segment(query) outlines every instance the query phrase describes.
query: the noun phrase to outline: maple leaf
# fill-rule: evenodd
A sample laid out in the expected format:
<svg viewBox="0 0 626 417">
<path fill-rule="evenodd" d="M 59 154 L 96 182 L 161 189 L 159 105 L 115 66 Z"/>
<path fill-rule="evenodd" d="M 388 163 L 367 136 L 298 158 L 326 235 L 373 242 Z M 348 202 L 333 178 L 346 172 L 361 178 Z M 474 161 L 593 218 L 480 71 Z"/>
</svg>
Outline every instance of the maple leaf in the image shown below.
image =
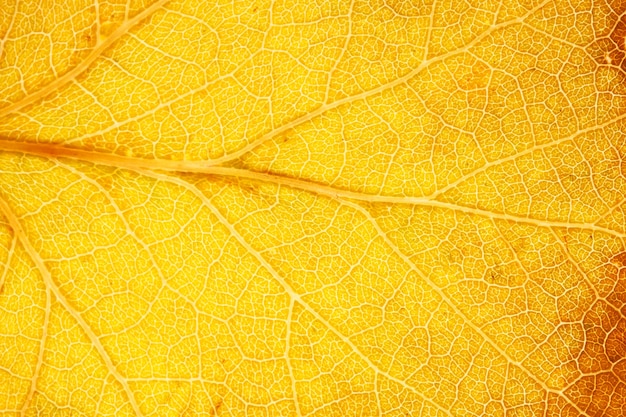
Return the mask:
<svg viewBox="0 0 626 417">
<path fill-rule="evenodd" d="M 626 5 L 617 0 L 583 2 L 551 1 L 300 1 L 204 2 L 196 0 L 62 2 L 4 0 L 0 5 L 0 407 L 2 415 L 454 416 L 458 415 L 617 416 L 626 415 L 626 78 Z"/>
</svg>

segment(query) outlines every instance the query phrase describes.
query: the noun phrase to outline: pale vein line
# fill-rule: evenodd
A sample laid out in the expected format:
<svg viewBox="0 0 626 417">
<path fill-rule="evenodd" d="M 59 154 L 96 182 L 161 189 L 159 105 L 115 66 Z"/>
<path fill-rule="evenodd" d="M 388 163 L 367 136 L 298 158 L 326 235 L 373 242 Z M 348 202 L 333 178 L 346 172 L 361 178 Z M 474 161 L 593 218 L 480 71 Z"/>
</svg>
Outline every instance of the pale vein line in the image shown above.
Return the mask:
<svg viewBox="0 0 626 417">
<path fill-rule="evenodd" d="M 612 206 L 598 217 L 594 223 L 597 224 L 599 223 L 610 216 L 619 209 L 626 203 L 626 197 L 625 197 Z"/>
<path fill-rule="evenodd" d="M 13 212 L 6 201 L 0 198 L 0 211 L 8 220 L 11 227 L 23 246 L 26 250 L 37 267 L 42 276 L 44 283 L 64 308 L 77 322 L 99 354 L 109 371 L 120 384 L 123 388 L 134 411 L 137 416 L 143 416 L 132 391 L 127 382 L 117 370 L 108 354 L 96 335 L 80 314 L 74 310 L 54 281 L 43 260 L 35 249 L 31 244 L 17 217 Z"/>
<path fill-rule="evenodd" d="M 32 103 L 40 99 L 57 90 L 73 80 L 89 68 L 94 61 L 99 58 L 104 51 L 124 35 L 128 33 L 133 27 L 150 16 L 170 0 L 158 0 L 132 18 L 125 21 L 109 36 L 103 40 L 100 44 L 96 45 L 87 57 L 65 74 L 42 87 L 35 92 L 24 97 L 15 103 L 0 110 L 0 118 L 4 117 L 9 114 L 20 110 Z"/>
<path fill-rule="evenodd" d="M 594 295 L 597 300 L 603 300 L 599 293 L 596 287 L 592 283 L 586 272 L 582 268 L 579 264 L 573 257 L 570 252 L 563 240 L 555 231 L 553 228 L 548 228 L 549 232 L 551 233 L 555 240 L 558 246 L 559 246 L 569 262 L 573 265 L 576 270 L 593 291 Z M 619 306 L 617 309 L 623 317 L 624 316 L 621 312 Z"/>
<path fill-rule="evenodd" d="M 328 105 L 323 105 L 312 111 L 285 124 L 280 127 L 265 134 L 237 151 L 223 156 L 210 161 L 210 165 L 217 165 L 237 159 L 250 152 L 269 140 L 282 133 L 306 122 L 326 112 L 346 104 L 365 99 L 387 90 L 406 83 L 412 78 L 428 67 L 436 63 L 444 61 L 449 58 L 460 54 L 467 51 L 474 46 L 497 30 L 516 24 L 522 24 L 524 19 L 536 11 L 541 9 L 550 0 L 545 0 L 522 16 L 494 25 L 489 28 L 462 47 L 424 61 L 416 68 L 404 75 L 390 82 L 381 85 L 375 88 L 336 101 Z"/>
<path fill-rule="evenodd" d="M 51 306 L 51 295 L 49 290 L 46 286 L 46 299 L 44 315 L 44 321 L 42 327 L 42 336 L 40 340 L 40 347 L 34 372 L 31 381 L 31 385 L 25 401 L 20 412 L 22 417 L 26 414 L 36 390 L 37 381 L 40 375 L 40 370 L 43 363 L 43 358 L 45 350 L 45 345 L 48 335 L 48 331 Z M 19 238 L 14 231 L 15 236 L 11 241 L 10 248 L 8 254 L 6 266 L 0 278 L 0 290 L 3 286 L 16 250 L 16 245 Z"/>
<path fill-rule="evenodd" d="M 580 265 L 580 262 L 576 260 L 567 246 L 562 237 L 558 235 L 552 227 L 548 228 L 548 229 L 555 239 L 557 244 L 565 255 L 568 261 L 573 265 L 577 272 L 581 275 L 583 279 L 592 290 L 596 299 L 593 301 L 605 301 L 610 306 L 614 308 L 623 319 L 626 319 L 626 315 L 623 311 L 621 307 L 612 303 L 605 297 L 601 297 L 596 287 L 592 282 L 588 273 L 584 271 Z M 617 285 L 616 281 L 615 285 Z"/>
<path fill-rule="evenodd" d="M 161 282 L 162 288 L 166 288 L 171 291 L 193 307 L 195 313 L 198 317 L 201 313 L 198 311 L 194 302 L 183 295 L 169 284 L 161 268 L 159 267 L 152 250 L 149 245 L 139 238 L 131 226 L 124 213 L 110 194 L 102 185 L 88 175 L 73 167 L 56 160 L 55 162 L 61 167 L 72 173 L 88 183 L 94 186 L 99 192 L 103 194 L 121 221 L 125 228 L 126 234 L 140 246 L 145 251 Z M 149 302 L 149 307 L 146 311 L 146 314 L 151 310 L 156 303 L 159 295 L 162 293 L 160 288 L 159 292 L 152 301 Z M 193 217 L 188 221 L 190 222 L 194 220 Z M 134 326 L 139 326 L 139 321 Z M 142 320 L 147 316 L 143 315 Z M 199 347 L 200 341 L 197 339 Z M 200 355 L 201 350 L 197 351 Z"/>
<path fill-rule="evenodd" d="M 355 0 L 351 0 L 347 16 L 348 24 L 348 31 L 345 37 L 345 39 L 339 55 L 328 72 L 328 82 L 326 88 L 325 96 L 323 102 L 324 105 L 328 104 L 328 100 L 331 89 L 334 74 L 339 65 L 348 49 L 350 41 L 353 35 L 353 12 Z"/>
<path fill-rule="evenodd" d="M 164 275 L 158 266 L 148 245 L 140 239 L 132 228 L 122 210 L 118 205 L 115 200 L 101 184 L 83 172 L 71 166 L 56 160 L 55 163 L 94 187 L 104 196 L 113 209 L 116 215 L 121 221 L 124 226 L 126 234 L 140 246 L 145 250 L 149 257 L 151 262 L 155 268 L 158 275 L 164 286 L 168 286 Z"/>
<path fill-rule="evenodd" d="M 96 44 L 100 43 L 102 38 L 101 27 L 101 16 L 100 5 L 99 0 L 94 0 L 95 17 L 96 33 Z"/>
<path fill-rule="evenodd" d="M 107 385 L 106 382 L 106 378 L 104 382 L 103 382 L 99 392 L 98 397 L 97 395 L 98 400 L 96 404 L 95 411 L 96 415 L 102 415 L 102 413 L 100 413 L 100 407 L 102 403 L 105 396 L 104 395 L 105 390 Z"/>
<path fill-rule="evenodd" d="M 493 219 L 497 219 L 520 223 L 530 224 L 540 227 L 552 227 L 577 228 L 591 230 L 608 234 L 622 238 L 626 237 L 626 233 L 619 232 L 614 230 L 599 226 L 594 223 L 582 223 L 546 220 L 520 216 L 464 206 L 432 199 L 428 197 L 410 197 L 375 195 L 344 190 L 310 182 L 268 174 L 259 173 L 241 169 L 216 167 L 204 170 L 205 173 L 228 177 L 234 177 L 272 183 L 315 193 L 336 199 L 341 197 L 365 202 L 416 205 L 422 207 L 431 207 L 451 210 Z"/>
<path fill-rule="evenodd" d="M 231 234 L 239 244 L 259 262 L 285 290 L 292 300 L 303 306 L 311 315 L 351 348 L 370 368 L 388 379 L 397 383 L 418 396 L 425 402 L 428 402 L 446 414 L 451 416 L 450 412 L 427 397 L 422 393 L 402 380 L 392 376 L 378 367 L 348 338 L 344 335 L 323 317 L 300 296 L 259 252 L 254 249 L 237 231 L 234 227 L 196 186 L 180 179 L 145 170 L 140 172 L 149 177 L 178 185 L 192 192 L 209 210 Z"/>
<path fill-rule="evenodd" d="M 42 334 L 38 356 L 31 382 L 31 385 L 25 401 L 20 412 L 20 416 L 24 417 L 28 411 L 37 388 L 37 382 L 41 374 L 41 370 L 44 360 L 45 346 L 47 341 L 51 310 L 51 294 L 50 287 L 46 284 L 46 299 L 44 317 L 42 328 Z M 0 201 L 0 206 L 4 202 Z"/>
<path fill-rule="evenodd" d="M 11 240 L 9 251 L 8 251 L 6 264 L 0 277 L 0 290 L 2 289 L 6 279 L 6 277 L 10 268 L 10 264 L 14 255 L 15 247 L 16 249 L 17 236 L 14 236 Z"/>
<path fill-rule="evenodd" d="M 476 215 L 487 218 L 496 219 L 542 227 L 556 227 L 585 229 L 608 234 L 620 238 L 626 238 L 626 233 L 596 225 L 597 221 L 580 223 L 575 222 L 541 219 L 464 206 L 458 204 L 436 200 L 433 195 L 421 197 L 379 195 L 345 190 L 304 180 L 251 171 L 246 169 L 223 167 L 203 167 L 201 163 L 192 164 L 188 161 L 148 160 L 62 147 L 55 145 L 26 143 L 0 139 L 0 149 L 15 152 L 23 152 L 43 156 L 48 158 L 63 157 L 123 168 L 141 172 L 148 170 L 156 170 L 199 173 L 228 177 L 240 178 L 282 185 L 326 196 L 335 199 L 339 197 L 374 203 L 404 204 L 445 209 Z"/>
<path fill-rule="evenodd" d="M 379 413 L 378 414 L 379 417 L 384 417 L 383 414 L 383 410 L 382 405 L 380 399 L 380 392 L 381 392 L 378 379 L 378 375 L 376 372 L 374 375 L 374 379 L 373 383 L 374 387 L 374 393 L 376 397 L 376 400 Z"/>
<path fill-rule="evenodd" d="M 4 52 L 5 45 L 7 41 L 8 40 L 14 25 L 16 18 L 18 14 L 18 2 L 15 2 L 14 5 L 13 12 L 11 16 L 11 20 L 2 39 L 0 41 L 0 57 L 2 57 Z"/>
<path fill-rule="evenodd" d="M 497 30 L 516 24 L 523 23 L 525 18 L 546 4 L 549 0 L 545 0 L 522 16 L 497 24 L 493 25 L 462 47 L 424 61 L 416 68 L 404 75 L 394 80 L 367 91 L 344 98 L 327 105 L 322 105 L 316 109 L 301 116 L 259 137 L 237 151 L 203 163 L 203 166 L 218 165 L 238 158 L 249 152 L 278 135 L 288 130 L 296 127 L 326 112 L 346 104 L 365 99 L 387 90 L 406 83 L 412 78 L 428 67 L 434 64 L 467 51 Z M 169 0 L 159 0 L 134 18 L 130 20 L 116 31 L 99 46 L 78 66 L 63 76 L 52 82 L 37 93 L 26 97 L 19 102 L 0 110 L 0 118 L 19 110 L 34 101 L 50 93 L 74 78 L 87 69 L 106 47 L 111 46 L 109 40 L 117 36 L 116 39 L 127 33 L 131 26 L 135 24 L 140 20 L 147 17 L 157 9 Z"/>
<path fill-rule="evenodd" d="M 293 313 L 295 301 L 293 298 L 291 298 L 287 320 L 287 325 L 285 341 L 285 359 L 290 376 L 291 381 L 291 385 L 294 398 L 294 402 L 297 416 L 302 416 L 299 403 L 298 398 L 296 383 L 296 379 L 294 375 L 289 353 L 290 348 L 291 328 L 293 317 Z"/>
<path fill-rule="evenodd" d="M 540 380 L 525 367 L 522 362 L 515 361 L 488 335 L 479 327 L 474 324 L 452 301 L 417 265 L 394 244 L 373 217 L 366 209 L 359 205 L 345 200 L 339 199 L 340 203 L 361 213 L 372 225 L 378 234 L 392 250 L 398 256 L 433 289 L 452 310 L 458 316 L 472 328 L 476 332 L 503 357 L 512 365 L 519 367 L 525 373 L 534 381 L 540 385 L 545 391 L 554 393 L 562 397 L 582 414 L 588 415 L 560 391 L 549 388 L 544 382 Z"/>
<path fill-rule="evenodd" d="M 429 16 L 429 25 L 428 25 L 426 37 L 424 45 L 424 56 L 423 54 L 424 59 L 428 59 L 428 56 L 430 52 L 430 44 L 432 39 L 435 19 L 436 13 L 436 9 L 438 4 L 437 1 L 432 1 L 431 8 Z M 502 1 L 504 0 L 499 0 Z"/>
<path fill-rule="evenodd" d="M 89 137 L 106 133 L 115 130 L 132 122 L 142 120 L 156 113 L 157 111 L 177 103 L 186 98 L 203 91 L 227 79 L 232 79 L 243 89 L 251 95 L 254 96 L 249 90 L 247 86 L 243 85 L 234 75 L 237 71 L 250 61 L 260 51 L 256 51 L 250 58 L 243 61 L 233 70 L 214 79 L 205 82 L 204 84 L 177 96 L 170 100 L 162 103 L 153 108 L 138 115 L 84 135 L 72 138 L 65 141 L 65 143 L 74 143 Z M 397 80 L 384 84 L 370 93 L 366 92 L 354 96 L 350 96 L 321 107 L 298 118 L 278 128 L 274 129 L 247 145 L 249 147 L 255 148 L 263 142 L 272 138 L 286 130 L 293 128 L 312 119 L 320 114 L 338 107 L 343 104 L 358 100 L 382 91 L 388 87 L 391 88 Z M 238 157 L 236 153 L 244 150 L 241 149 L 233 154 L 227 154 L 211 161 L 203 162 L 203 165 L 215 165 Z M 460 52 L 452 51 L 444 56 L 433 58 L 430 62 L 425 62 L 420 66 L 420 70 L 435 62 L 448 57 L 453 56 Z M 130 74 L 128 70 L 123 69 L 124 72 L 136 78 L 135 74 Z M 269 101 L 270 107 L 272 106 L 271 100 Z M 419 72 L 416 68 L 416 73 Z M 119 66 L 116 62 L 115 65 Z"/>
<path fill-rule="evenodd" d="M 538 145 L 534 145 L 521 151 L 517 152 L 506 157 L 491 161 L 482 166 L 471 171 L 444 187 L 437 190 L 429 196 L 436 197 L 457 186 L 468 179 L 473 178 L 479 173 L 487 171 L 489 168 L 501 165 L 507 162 L 513 161 L 521 157 L 537 151 L 562 144 L 575 139 L 582 135 L 603 129 L 626 119 L 626 113 L 625 113 L 600 124 L 596 124 L 580 130 L 570 135 Z"/>
</svg>

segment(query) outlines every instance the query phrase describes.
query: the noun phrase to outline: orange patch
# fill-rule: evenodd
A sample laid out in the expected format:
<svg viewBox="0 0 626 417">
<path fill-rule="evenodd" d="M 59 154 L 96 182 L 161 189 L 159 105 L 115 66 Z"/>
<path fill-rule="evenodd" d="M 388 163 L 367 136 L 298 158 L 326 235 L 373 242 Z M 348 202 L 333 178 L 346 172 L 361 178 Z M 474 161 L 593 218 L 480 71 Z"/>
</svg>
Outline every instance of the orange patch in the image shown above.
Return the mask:
<svg viewBox="0 0 626 417">
<path fill-rule="evenodd" d="M 624 306 L 626 302 L 626 251 L 612 257 L 607 268 L 608 278 L 615 281 L 615 288 L 606 299 L 597 301 L 585 315 L 583 319 L 584 337 L 585 346 L 578 358 L 578 366 L 582 376 L 571 386 L 566 391 L 566 395 L 590 416 L 626 416 L 626 315 L 624 315 Z"/>
</svg>

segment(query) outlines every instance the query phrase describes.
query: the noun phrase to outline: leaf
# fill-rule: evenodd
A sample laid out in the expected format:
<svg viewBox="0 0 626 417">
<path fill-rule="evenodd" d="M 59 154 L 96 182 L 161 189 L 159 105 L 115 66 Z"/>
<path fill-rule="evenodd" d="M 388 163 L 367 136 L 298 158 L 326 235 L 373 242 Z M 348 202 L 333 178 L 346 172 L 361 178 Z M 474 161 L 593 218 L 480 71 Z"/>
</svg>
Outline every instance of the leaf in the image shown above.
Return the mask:
<svg viewBox="0 0 626 417">
<path fill-rule="evenodd" d="M 626 10 L 622 1 L 471 1 L 202 2 L 197 0 L 32 2 L 5 0 L 0 7 L 0 405 L 3 415 L 199 415 L 454 416 L 458 415 L 619 416 L 626 414 L 626 82 Z"/>
</svg>

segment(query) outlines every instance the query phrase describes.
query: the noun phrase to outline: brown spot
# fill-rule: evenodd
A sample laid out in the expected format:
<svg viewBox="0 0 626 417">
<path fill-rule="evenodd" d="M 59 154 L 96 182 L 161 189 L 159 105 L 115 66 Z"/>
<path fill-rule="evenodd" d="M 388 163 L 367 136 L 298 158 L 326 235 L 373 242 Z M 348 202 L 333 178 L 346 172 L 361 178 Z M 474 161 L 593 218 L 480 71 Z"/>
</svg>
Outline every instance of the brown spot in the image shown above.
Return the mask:
<svg viewBox="0 0 626 417">
<path fill-rule="evenodd" d="M 233 178 L 227 178 L 224 182 L 230 183 L 237 186 L 241 190 L 241 194 L 243 194 L 254 199 L 259 198 L 261 195 L 258 185 L 250 180 Z"/>
<path fill-rule="evenodd" d="M 213 408 L 212 413 L 213 416 L 218 416 L 223 404 L 223 399 L 219 398 Z"/>
</svg>

